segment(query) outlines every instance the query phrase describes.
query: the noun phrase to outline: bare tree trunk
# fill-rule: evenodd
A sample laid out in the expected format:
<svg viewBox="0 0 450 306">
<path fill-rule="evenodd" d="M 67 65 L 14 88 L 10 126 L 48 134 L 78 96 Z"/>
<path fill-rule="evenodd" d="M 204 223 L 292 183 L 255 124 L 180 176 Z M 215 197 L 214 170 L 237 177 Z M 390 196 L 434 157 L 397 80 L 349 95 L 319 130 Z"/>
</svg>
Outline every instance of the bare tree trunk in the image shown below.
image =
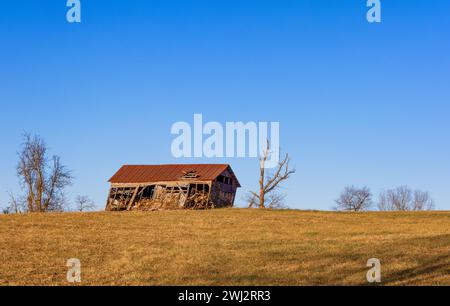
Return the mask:
<svg viewBox="0 0 450 306">
<path fill-rule="evenodd" d="M 259 200 L 260 204 L 259 207 L 260 209 L 264 209 L 265 207 L 265 193 L 263 188 L 260 189 Z"/>
<path fill-rule="evenodd" d="M 250 208 L 259 204 L 259 209 L 264 209 L 267 207 L 271 208 L 273 201 L 277 202 L 278 207 L 283 197 L 278 195 L 276 197 L 274 194 L 279 187 L 281 183 L 289 179 L 291 175 L 295 173 L 295 170 L 290 170 L 289 164 L 290 160 L 289 156 L 290 155 L 286 154 L 283 160 L 281 160 L 276 168 L 275 173 L 266 176 L 266 162 L 270 157 L 272 153 L 270 147 L 269 139 L 267 142 L 267 146 L 260 159 L 259 193 L 251 191 L 248 198 L 249 206 Z M 266 204 L 266 200 L 270 202 Z"/>
<path fill-rule="evenodd" d="M 260 209 L 264 209 L 265 207 L 265 192 L 266 194 L 265 187 L 265 163 L 268 157 L 269 156 L 265 153 L 260 162 L 260 178 L 259 183 L 260 187 L 259 196 L 259 207 Z M 269 147 L 269 142 L 268 145 Z"/>
</svg>

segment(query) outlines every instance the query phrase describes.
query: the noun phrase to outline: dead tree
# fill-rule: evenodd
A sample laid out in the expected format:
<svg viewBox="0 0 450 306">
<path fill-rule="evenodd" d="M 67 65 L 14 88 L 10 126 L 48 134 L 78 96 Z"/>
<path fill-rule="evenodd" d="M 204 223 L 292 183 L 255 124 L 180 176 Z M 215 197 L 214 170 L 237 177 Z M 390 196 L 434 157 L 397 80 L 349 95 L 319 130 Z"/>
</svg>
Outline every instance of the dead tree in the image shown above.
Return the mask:
<svg viewBox="0 0 450 306">
<path fill-rule="evenodd" d="M 77 196 L 77 198 L 75 200 L 75 210 L 79 212 L 81 212 L 92 211 L 95 207 L 95 205 L 93 201 L 87 196 Z"/>
<path fill-rule="evenodd" d="M 369 188 L 367 187 L 358 188 L 353 186 L 347 186 L 336 201 L 336 205 L 335 210 L 350 211 L 363 211 L 367 210 L 371 207 L 372 203 L 372 195 Z"/>
<path fill-rule="evenodd" d="M 260 209 L 271 208 L 279 208 L 284 207 L 284 195 L 279 192 L 282 183 L 287 180 L 296 172 L 295 169 L 290 169 L 290 158 L 287 153 L 282 160 L 278 164 L 274 173 L 267 173 L 266 164 L 272 153 L 269 141 L 267 141 L 267 145 L 259 159 L 260 163 L 259 186 L 259 192 L 250 191 L 250 193 L 247 198 L 249 208 L 258 206 Z"/>
<path fill-rule="evenodd" d="M 22 212 L 21 211 L 23 210 L 25 201 L 23 199 L 17 198 L 16 197 L 12 192 L 8 192 L 10 200 L 9 202 L 9 206 L 7 208 L 8 213 L 12 214 L 13 213 L 17 214 Z"/>
<path fill-rule="evenodd" d="M 381 211 L 413 211 L 434 210 L 434 202 L 429 193 L 418 190 L 412 191 L 409 187 L 405 186 L 401 186 L 394 189 L 391 189 L 380 193 L 378 204 L 378 209 Z"/>
<path fill-rule="evenodd" d="M 431 210 L 435 209 L 435 205 L 433 200 L 428 192 L 424 192 L 419 190 L 415 190 L 414 193 L 412 205 L 412 210 L 416 211 Z"/>
<path fill-rule="evenodd" d="M 10 214 L 11 212 L 10 206 L 6 207 L 3 207 L 1 208 L 2 214 Z"/>
<path fill-rule="evenodd" d="M 22 189 L 24 190 L 23 202 L 22 204 L 27 212 L 36 212 L 59 211 L 63 210 L 65 202 L 63 190 L 72 183 L 72 176 L 70 171 L 62 164 L 58 156 L 54 156 L 49 160 L 47 157 L 47 147 L 44 141 L 40 137 L 27 134 L 24 137 L 24 141 L 22 150 L 19 154 L 19 162 L 17 166 L 17 174 L 20 180 Z"/>
</svg>

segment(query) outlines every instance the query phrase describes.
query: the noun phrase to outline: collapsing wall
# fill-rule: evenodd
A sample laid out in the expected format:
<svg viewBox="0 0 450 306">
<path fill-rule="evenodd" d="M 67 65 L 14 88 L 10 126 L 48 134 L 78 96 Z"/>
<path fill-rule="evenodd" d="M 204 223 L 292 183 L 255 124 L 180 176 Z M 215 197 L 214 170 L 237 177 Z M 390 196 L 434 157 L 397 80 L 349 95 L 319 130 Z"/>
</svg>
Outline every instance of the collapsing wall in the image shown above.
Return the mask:
<svg viewBox="0 0 450 306">
<path fill-rule="evenodd" d="M 112 185 L 108 198 L 106 211 L 141 210 L 147 211 L 154 210 L 181 209 L 209 209 L 219 207 L 229 207 L 233 206 L 234 196 L 231 192 L 222 191 L 222 183 L 218 182 L 211 182 L 207 183 L 203 182 L 171 182 L 142 185 L 122 184 Z"/>
</svg>

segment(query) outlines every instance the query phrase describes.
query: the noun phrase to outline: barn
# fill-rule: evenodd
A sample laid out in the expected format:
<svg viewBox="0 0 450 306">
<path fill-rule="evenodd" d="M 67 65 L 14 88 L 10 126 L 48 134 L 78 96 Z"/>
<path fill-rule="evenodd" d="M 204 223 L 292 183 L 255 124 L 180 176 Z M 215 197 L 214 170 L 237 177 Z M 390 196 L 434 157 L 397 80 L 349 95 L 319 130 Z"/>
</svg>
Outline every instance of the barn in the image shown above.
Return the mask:
<svg viewBox="0 0 450 306">
<path fill-rule="evenodd" d="M 169 164 L 167 165 L 124 165 L 118 171 L 108 182 L 111 184 L 106 206 L 106 211 L 145 210 L 190 209 L 204 209 L 228 207 L 233 207 L 237 189 L 241 186 L 229 164 Z"/>
</svg>

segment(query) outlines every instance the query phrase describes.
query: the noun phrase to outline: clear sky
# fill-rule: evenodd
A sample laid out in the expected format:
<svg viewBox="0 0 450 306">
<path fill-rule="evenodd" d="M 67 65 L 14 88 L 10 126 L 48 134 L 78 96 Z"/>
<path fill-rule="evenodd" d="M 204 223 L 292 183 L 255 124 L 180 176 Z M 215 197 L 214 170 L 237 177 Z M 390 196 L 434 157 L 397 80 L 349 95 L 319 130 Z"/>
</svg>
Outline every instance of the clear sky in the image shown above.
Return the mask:
<svg viewBox="0 0 450 306">
<path fill-rule="evenodd" d="M 103 209 L 108 187 L 107 181 L 122 164 L 145 164 L 187 162 L 226 162 L 232 165 L 243 186 L 239 194 L 238 203 L 244 193 L 257 186 L 258 162 L 254 159 L 176 159 L 172 157 L 170 126 L 177 121 L 193 122 L 193 113 L 202 113 L 205 121 L 280 121 L 282 150 L 290 153 L 298 171 L 286 186 L 289 207 L 303 209 L 330 209 L 343 187 L 349 184 L 368 185 L 376 196 L 381 190 L 404 184 L 430 191 L 439 209 L 450 209 L 450 0 L 382 0 L 382 24 L 369 24 L 366 20 L 366 0 L 257 0 L 224 0 L 142 1 L 82 0 L 82 24 L 69 24 L 66 20 L 66 0 L 5 0 L 0 2 L 0 127 L 1 139 L 0 162 L 0 206 L 7 203 L 7 190 L 17 191 L 18 185 L 15 169 L 23 131 L 40 134 L 75 174 L 74 184 L 68 191 L 69 200 L 80 194 L 87 194 Z"/>
</svg>

